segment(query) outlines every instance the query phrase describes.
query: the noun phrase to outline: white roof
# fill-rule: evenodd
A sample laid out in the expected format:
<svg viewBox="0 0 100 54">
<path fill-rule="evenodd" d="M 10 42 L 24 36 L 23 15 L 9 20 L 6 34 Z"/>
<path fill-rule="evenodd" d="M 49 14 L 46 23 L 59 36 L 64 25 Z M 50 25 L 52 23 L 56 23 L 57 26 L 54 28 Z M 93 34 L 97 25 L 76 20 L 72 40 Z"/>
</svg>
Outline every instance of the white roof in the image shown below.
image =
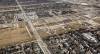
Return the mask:
<svg viewBox="0 0 100 54">
<path fill-rule="evenodd" d="M 87 38 L 95 42 L 97 42 L 95 38 L 93 37 L 92 36 L 90 33 L 83 33 L 82 35 Z"/>
</svg>

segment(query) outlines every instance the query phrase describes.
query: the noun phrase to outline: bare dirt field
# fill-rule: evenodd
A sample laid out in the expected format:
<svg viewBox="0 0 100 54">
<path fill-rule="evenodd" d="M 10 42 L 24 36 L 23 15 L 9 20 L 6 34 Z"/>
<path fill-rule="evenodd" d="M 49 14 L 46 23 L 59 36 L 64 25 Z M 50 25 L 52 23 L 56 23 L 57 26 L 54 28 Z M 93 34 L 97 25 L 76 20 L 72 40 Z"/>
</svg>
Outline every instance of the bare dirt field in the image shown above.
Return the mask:
<svg viewBox="0 0 100 54">
<path fill-rule="evenodd" d="M 2 46 L 9 45 L 17 43 L 19 43 L 27 41 L 32 40 L 29 36 L 25 28 L 7 28 L 5 29 L 0 29 L 0 48 Z"/>
<path fill-rule="evenodd" d="M 20 28 L 10 28 L 0 29 L 0 47 L 7 45 L 17 44 L 20 43 L 30 41 L 36 40 L 35 39 L 33 34 L 33 38 L 30 37 L 26 29 L 22 27 L 25 27 L 23 26 Z M 53 23 L 52 25 L 48 23 L 47 22 L 48 25 L 46 26 L 51 27 L 53 28 L 49 30 L 52 30 L 50 31 L 49 32 L 54 33 L 55 31 L 53 30 L 56 30 L 56 33 L 59 34 L 73 30 L 75 30 L 81 27 L 83 27 L 82 22 L 81 20 L 80 24 L 78 21 L 73 21 L 69 22 L 64 23 L 66 24 L 65 27 L 66 30 L 65 30 L 61 27 L 55 25 L 60 25 L 58 24 Z M 35 26 L 38 27 L 42 28 L 40 29 L 37 28 L 37 31 L 42 38 L 46 38 L 46 37 L 54 35 L 55 34 L 50 34 L 48 33 L 48 29 L 46 30 L 45 31 L 44 25 L 42 26 Z M 60 24 L 62 24 L 61 22 Z"/>
<path fill-rule="evenodd" d="M 97 17 L 93 19 L 94 21 L 100 24 L 100 17 Z"/>
</svg>

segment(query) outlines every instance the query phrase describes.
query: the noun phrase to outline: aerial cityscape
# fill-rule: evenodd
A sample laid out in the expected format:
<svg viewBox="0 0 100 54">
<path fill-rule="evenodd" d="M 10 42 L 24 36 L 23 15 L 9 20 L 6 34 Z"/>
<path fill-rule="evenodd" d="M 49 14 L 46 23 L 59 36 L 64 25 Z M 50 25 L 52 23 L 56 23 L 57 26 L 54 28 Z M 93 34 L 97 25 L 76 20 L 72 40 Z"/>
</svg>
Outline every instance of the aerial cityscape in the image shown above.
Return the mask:
<svg viewBox="0 0 100 54">
<path fill-rule="evenodd" d="M 100 0 L 0 0 L 0 54 L 100 54 Z"/>
</svg>

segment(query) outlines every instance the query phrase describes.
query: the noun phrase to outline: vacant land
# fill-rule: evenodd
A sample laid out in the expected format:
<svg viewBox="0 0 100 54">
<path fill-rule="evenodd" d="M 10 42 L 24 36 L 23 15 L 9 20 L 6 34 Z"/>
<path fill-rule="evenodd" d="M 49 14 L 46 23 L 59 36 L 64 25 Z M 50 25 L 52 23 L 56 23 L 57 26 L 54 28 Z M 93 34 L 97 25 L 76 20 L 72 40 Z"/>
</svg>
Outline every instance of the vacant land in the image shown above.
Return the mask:
<svg viewBox="0 0 100 54">
<path fill-rule="evenodd" d="M 17 43 L 19 43 L 27 41 L 32 40 L 29 36 L 25 28 L 7 28 L 5 29 L 1 29 L 0 32 L 0 46 L 9 45 Z"/>
<path fill-rule="evenodd" d="M 100 24 L 100 17 L 97 17 L 93 19 L 94 21 Z"/>
</svg>

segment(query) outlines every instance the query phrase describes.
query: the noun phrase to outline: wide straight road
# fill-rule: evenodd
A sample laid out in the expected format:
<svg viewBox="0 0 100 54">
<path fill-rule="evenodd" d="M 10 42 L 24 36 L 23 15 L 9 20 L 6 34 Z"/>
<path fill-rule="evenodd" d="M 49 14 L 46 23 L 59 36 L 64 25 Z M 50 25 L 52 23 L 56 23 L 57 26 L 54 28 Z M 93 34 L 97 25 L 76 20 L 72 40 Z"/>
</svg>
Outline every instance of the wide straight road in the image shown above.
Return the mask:
<svg viewBox="0 0 100 54">
<path fill-rule="evenodd" d="M 31 30 L 38 43 L 38 44 L 42 50 L 44 54 L 51 54 L 46 45 L 43 41 L 39 34 L 38 33 L 35 27 L 34 27 L 32 22 L 30 22 L 32 21 L 27 18 L 29 17 L 27 17 L 25 12 L 22 7 L 18 1 L 19 0 L 16 0 L 16 1 L 18 5 L 21 10 L 25 24 L 27 24 L 25 26 Z"/>
</svg>

